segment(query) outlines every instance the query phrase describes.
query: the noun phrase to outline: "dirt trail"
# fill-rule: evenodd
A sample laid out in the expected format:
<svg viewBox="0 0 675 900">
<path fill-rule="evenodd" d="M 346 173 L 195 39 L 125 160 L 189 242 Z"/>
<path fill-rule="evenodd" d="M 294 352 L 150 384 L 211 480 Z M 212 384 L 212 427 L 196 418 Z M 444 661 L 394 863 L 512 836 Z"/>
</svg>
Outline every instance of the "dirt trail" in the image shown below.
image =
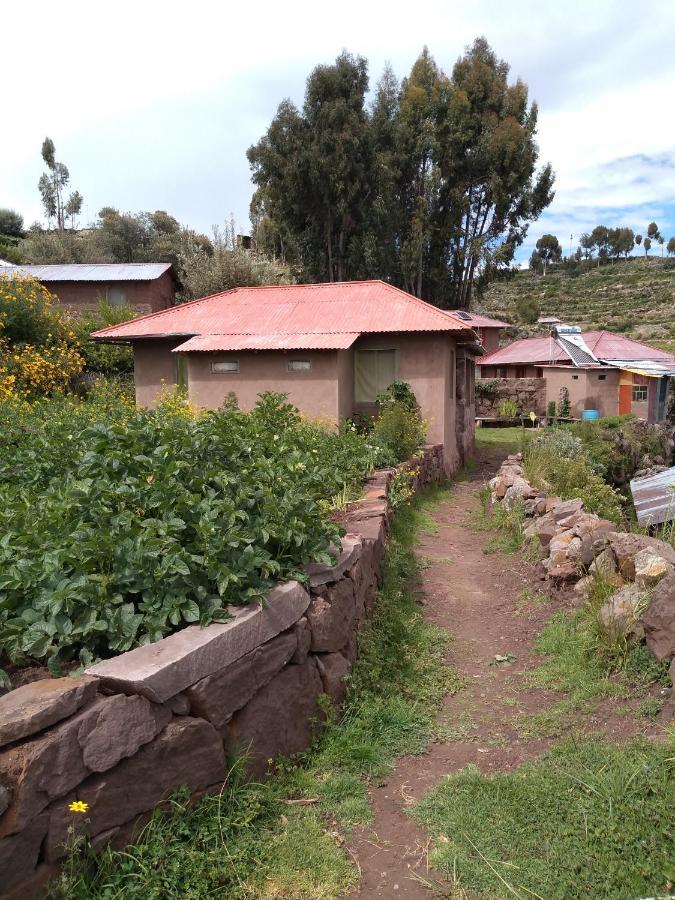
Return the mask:
<svg viewBox="0 0 675 900">
<path fill-rule="evenodd" d="M 506 454 L 502 448 L 480 451 L 471 478 L 456 483 L 446 499 L 431 513 L 438 530 L 422 534 L 416 551 L 422 562 L 422 601 L 427 620 L 447 629 L 454 636 L 446 662 L 466 678 L 467 687 L 446 699 L 438 721 L 448 738 L 432 745 L 424 757 L 401 757 L 387 783 L 370 791 L 374 814 L 373 826 L 358 833 L 351 845 L 361 869 L 361 886 L 356 898 L 409 898 L 430 900 L 432 884 L 443 897 L 445 880 L 428 868 L 428 838 L 405 811 L 446 775 L 474 762 L 483 772 L 508 770 L 539 754 L 557 739 L 522 740 L 516 727 L 515 717 L 538 712 L 556 701 L 556 692 L 534 689 L 523 683 L 525 674 L 542 662 L 532 652 L 533 643 L 558 605 L 554 602 L 538 606 L 523 604 L 523 591 L 534 593 L 544 589 L 534 566 L 520 554 L 510 555 L 484 552 L 491 533 L 472 529 L 472 518 L 479 510 L 478 489 L 493 474 Z M 631 717 L 621 717 L 600 708 L 589 721 L 592 728 L 619 739 L 646 728 Z M 516 656 L 511 664 L 495 664 L 495 655 Z"/>
</svg>

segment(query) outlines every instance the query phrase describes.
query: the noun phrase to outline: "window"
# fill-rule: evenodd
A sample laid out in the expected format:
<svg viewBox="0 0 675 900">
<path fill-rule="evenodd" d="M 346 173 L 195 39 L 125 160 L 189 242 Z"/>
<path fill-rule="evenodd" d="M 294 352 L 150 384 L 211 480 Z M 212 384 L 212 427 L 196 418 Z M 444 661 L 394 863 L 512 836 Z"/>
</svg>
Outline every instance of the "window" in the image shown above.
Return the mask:
<svg viewBox="0 0 675 900">
<path fill-rule="evenodd" d="M 577 375 L 572 375 L 572 379 L 574 380 L 578 380 L 579 376 Z"/>
<path fill-rule="evenodd" d="M 107 302 L 112 306 L 122 306 L 126 304 L 127 300 L 126 289 L 120 286 L 109 286 L 107 289 Z"/>
<path fill-rule="evenodd" d="M 355 402 L 360 403 L 375 403 L 378 394 L 384 391 L 396 378 L 396 349 L 375 349 L 373 350 L 357 350 L 355 354 Z"/>
<path fill-rule="evenodd" d="M 598 376 L 598 380 L 606 380 L 606 374 L 599 374 Z"/>
<path fill-rule="evenodd" d="M 238 373 L 240 370 L 239 360 L 223 360 L 211 362 L 210 369 L 212 374 L 229 374 Z"/>
<path fill-rule="evenodd" d="M 497 367 L 497 377 L 500 378 L 507 378 L 507 368 L 505 367 Z"/>
<path fill-rule="evenodd" d="M 525 378 L 526 372 L 526 368 L 523 366 L 519 366 L 517 367 L 516 368 L 516 373 L 515 377 L 518 378 Z"/>
<path fill-rule="evenodd" d="M 188 384 L 188 360 L 184 353 L 175 353 L 175 382 L 178 387 L 182 388 L 186 388 Z"/>
<path fill-rule="evenodd" d="M 648 380 L 646 376 L 634 374 L 633 379 L 632 398 L 633 402 L 646 402 L 648 399 Z"/>
<path fill-rule="evenodd" d="M 289 372 L 294 372 L 307 371 L 311 370 L 311 360 L 289 360 L 287 364 L 287 368 Z"/>
</svg>

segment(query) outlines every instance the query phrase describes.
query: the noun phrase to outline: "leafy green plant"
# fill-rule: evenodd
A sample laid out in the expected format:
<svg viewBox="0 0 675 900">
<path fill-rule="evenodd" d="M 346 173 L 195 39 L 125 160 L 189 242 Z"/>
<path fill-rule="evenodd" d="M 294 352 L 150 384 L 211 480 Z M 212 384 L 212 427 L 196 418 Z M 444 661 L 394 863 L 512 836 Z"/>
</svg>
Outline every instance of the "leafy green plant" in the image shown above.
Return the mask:
<svg viewBox="0 0 675 900">
<path fill-rule="evenodd" d="M 503 400 L 500 404 L 498 410 L 498 415 L 503 418 L 513 418 L 517 417 L 519 410 L 517 402 L 515 399 L 509 398 Z"/>
<path fill-rule="evenodd" d="M 92 332 L 135 318 L 137 314 L 132 306 L 113 306 L 101 299 L 95 311 L 87 311 L 73 321 L 73 329 L 78 341 L 81 354 L 84 358 L 86 367 L 89 371 L 101 373 L 109 376 L 133 373 L 133 352 L 130 346 L 98 343 L 92 340 L 90 336 Z"/>
<path fill-rule="evenodd" d="M 475 383 L 475 391 L 478 396 L 490 397 L 495 395 L 497 393 L 500 383 L 498 379 L 477 379 Z"/>
<path fill-rule="evenodd" d="M 553 399 L 547 403 L 547 414 L 548 418 L 552 419 L 556 417 L 556 403 Z"/>
<path fill-rule="evenodd" d="M 380 400 L 380 413 L 373 426 L 371 434 L 373 444 L 380 449 L 382 455 L 381 460 L 390 466 L 405 461 L 414 456 L 424 444 L 426 433 L 426 427 L 419 413 L 419 408 L 414 393 L 405 382 L 394 382 L 388 390 L 392 394 Z M 395 398 L 394 393 L 398 394 L 401 399 Z"/>
<path fill-rule="evenodd" d="M 570 397 L 568 387 L 562 387 L 560 390 L 560 397 L 558 405 L 558 416 L 561 418 L 569 418 L 571 412 Z"/>
<path fill-rule="evenodd" d="M 415 413 L 419 413 L 419 406 L 415 395 L 410 385 L 406 382 L 398 380 L 391 383 L 386 390 L 377 395 L 377 402 L 381 408 L 397 403 L 400 404 L 409 411 Z"/>
</svg>

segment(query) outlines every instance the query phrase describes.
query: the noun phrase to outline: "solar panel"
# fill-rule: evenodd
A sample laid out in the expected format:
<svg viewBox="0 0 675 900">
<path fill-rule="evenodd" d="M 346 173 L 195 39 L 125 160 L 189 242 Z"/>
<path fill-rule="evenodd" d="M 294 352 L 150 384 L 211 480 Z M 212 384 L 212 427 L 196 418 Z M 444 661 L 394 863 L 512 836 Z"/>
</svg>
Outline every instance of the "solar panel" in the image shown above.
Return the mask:
<svg viewBox="0 0 675 900">
<path fill-rule="evenodd" d="M 466 312 L 461 310 L 456 310 L 458 311 L 453 311 L 453 315 L 465 321 L 471 321 L 472 318 L 470 314 Z"/>
</svg>

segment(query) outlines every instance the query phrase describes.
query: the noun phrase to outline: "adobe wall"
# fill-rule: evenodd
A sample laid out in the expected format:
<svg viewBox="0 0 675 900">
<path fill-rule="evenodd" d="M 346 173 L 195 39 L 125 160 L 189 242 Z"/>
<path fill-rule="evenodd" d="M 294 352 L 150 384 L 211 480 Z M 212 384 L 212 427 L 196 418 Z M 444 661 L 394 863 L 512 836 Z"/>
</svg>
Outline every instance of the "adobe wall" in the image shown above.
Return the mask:
<svg viewBox="0 0 675 900">
<path fill-rule="evenodd" d="M 386 494 L 394 469 L 375 472 L 366 484 L 364 497 L 347 512 L 347 530 L 335 566 L 308 565 L 309 583 L 287 582 L 270 591 L 265 606 L 231 607 L 232 620 L 206 627 L 192 626 L 153 644 L 140 647 L 90 667 L 83 677 L 41 680 L 0 696 L 0 896 L 26 899 L 38 896 L 46 878 L 56 873 L 73 817 L 67 805 L 77 799 L 90 805 L 82 819 L 97 850 L 110 841 L 121 844 L 132 838 L 136 822 L 184 784 L 193 793 L 219 789 L 227 772 L 226 757 L 247 752 L 251 776 L 264 775 L 270 759 L 307 749 L 312 737 L 312 723 L 322 719 L 320 696 L 326 693 L 339 709 L 345 694 L 345 681 L 357 656 L 357 632 L 376 604 L 391 513 Z M 403 467 L 418 469 L 413 485 L 416 491 L 444 479 L 443 447 L 430 446 Z"/>
<path fill-rule="evenodd" d="M 81 314 L 87 311 L 96 311 L 100 301 L 107 299 L 107 288 L 120 288 L 126 293 L 126 303 L 134 308 L 137 313 L 145 314 L 165 309 L 175 304 L 176 287 L 171 273 L 167 271 L 158 278 L 151 281 L 89 282 L 80 281 L 66 282 L 46 282 L 45 285 L 50 292 L 57 296 L 61 304 L 74 314 Z"/>
<path fill-rule="evenodd" d="M 618 415 L 619 393 L 618 387 L 620 374 L 619 370 L 606 370 L 602 371 L 581 369 L 567 366 L 546 368 L 546 405 L 550 402 L 560 403 L 560 391 L 565 386 L 569 392 L 571 416 L 579 419 L 585 409 L 597 409 L 602 417 Z"/>
<path fill-rule="evenodd" d="M 544 378 L 480 378 L 477 383 L 484 382 L 495 382 L 495 392 L 486 395 L 476 391 L 476 417 L 498 417 L 500 404 L 505 400 L 515 400 L 519 407 L 519 411 L 525 415 L 532 411 L 541 416 L 546 415 L 546 382 Z"/>
<path fill-rule="evenodd" d="M 137 341 L 133 342 L 135 396 L 136 402 L 140 407 L 154 408 L 157 404 L 163 389 L 172 387 L 176 381 L 176 355 L 171 352 L 173 348 L 185 340 L 182 338 L 173 340 L 157 340 Z"/>
</svg>

